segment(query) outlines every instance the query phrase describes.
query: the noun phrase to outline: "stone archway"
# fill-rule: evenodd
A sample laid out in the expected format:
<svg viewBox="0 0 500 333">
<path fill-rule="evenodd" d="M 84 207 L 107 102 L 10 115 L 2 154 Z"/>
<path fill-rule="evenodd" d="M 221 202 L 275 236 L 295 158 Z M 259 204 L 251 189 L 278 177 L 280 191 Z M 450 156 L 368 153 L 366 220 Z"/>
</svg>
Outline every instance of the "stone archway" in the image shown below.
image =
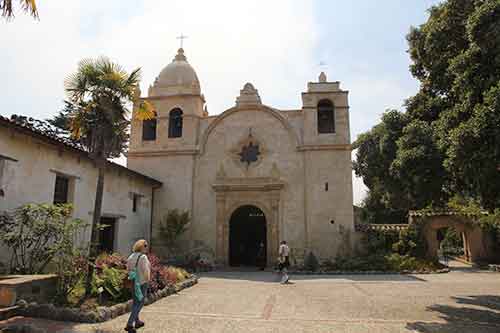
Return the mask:
<svg viewBox="0 0 500 333">
<path fill-rule="evenodd" d="M 237 208 L 231 215 L 229 223 L 229 266 L 260 266 L 262 262 L 266 263 L 267 227 L 266 218 L 264 212 L 254 205 L 245 205 Z"/>
<path fill-rule="evenodd" d="M 438 230 L 445 228 L 454 228 L 462 237 L 463 241 L 464 259 L 472 263 L 490 259 L 494 254 L 491 239 L 485 231 L 468 217 L 453 213 L 437 213 L 423 214 L 415 212 L 410 212 L 409 223 L 422 223 L 422 231 L 426 241 L 427 247 L 427 256 L 436 260 L 439 247 Z"/>
<path fill-rule="evenodd" d="M 278 180 L 270 177 L 240 178 L 218 177 L 217 183 L 212 186 L 216 194 L 216 262 L 221 265 L 226 266 L 230 264 L 230 232 L 231 216 L 239 207 L 246 206 L 254 206 L 263 212 L 266 222 L 266 254 L 267 266 L 273 265 L 278 253 L 280 222 L 280 205 L 281 190 L 284 184 Z"/>
</svg>

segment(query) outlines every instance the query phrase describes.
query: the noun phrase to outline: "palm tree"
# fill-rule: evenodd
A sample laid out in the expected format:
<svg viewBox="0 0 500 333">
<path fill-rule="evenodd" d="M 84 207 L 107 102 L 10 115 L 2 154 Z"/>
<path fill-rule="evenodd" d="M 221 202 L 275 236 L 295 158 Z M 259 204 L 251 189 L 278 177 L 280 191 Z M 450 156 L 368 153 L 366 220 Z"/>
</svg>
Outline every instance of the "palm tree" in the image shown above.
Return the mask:
<svg viewBox="0 0 500 333">
<path fill-rule="evenodd" d="M 138 86 L 140 75 L 140 68 L 136 69 L 129 74 L 120 66 L 105 57 L 95 59 L 85 59 L 80 62 L 77 71 L 66 78 L 65 83 L 65 88 L 68 98 L 66 102 L 65 114 L 71 135 L 74 140 L 78 140 L 89 154 L 98 169 L 98 174 L 89 253 L 89 270 L 86 281 L 86 295 L 90 294 L 93 269 L 99 242 L 99 225 L 101 214 L 105 171 L 108 159 L 120 156 L 126 149 L 129 137 L 128 130 L 129 124 L 127 103 L 137 102 L 138 106 L 136 112 L 138 119 L 149 119 L 155 114 L 150 104 L 146 102 L 138 103 Z"/>
<path fill-rule="evenodd" d="M 27 13 L 28 13 L 35 18 L 38 18 L 38 12 L 36 2 L 35 0 L 19 0 L 20 3 L 23 11 Z M 2 13 L 2 17 L 9 19 L 14 17 L 13 2 L 13 0 L 0 0 L 0 10 Z"/>
</svg>

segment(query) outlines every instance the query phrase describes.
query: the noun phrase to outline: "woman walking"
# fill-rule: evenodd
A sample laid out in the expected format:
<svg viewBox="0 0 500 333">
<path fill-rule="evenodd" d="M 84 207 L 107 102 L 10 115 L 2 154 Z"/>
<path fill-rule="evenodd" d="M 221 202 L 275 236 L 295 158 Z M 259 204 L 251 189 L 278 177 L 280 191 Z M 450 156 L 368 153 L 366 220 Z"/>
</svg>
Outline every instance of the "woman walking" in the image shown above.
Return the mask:
<svg viewBox="0 0 500 333">
<path fill-rule="evenodd" d="M 132 309 L 125 331 L 130 332 L 136 332 L 137 329 L 145 325 L 146 324 L 139 319 L 139 314 L 144 304 L 145 297 L 147 296 L 148 285 L 151 277 L 151 270 L 150 263 L 147 256 L 148 250 L 148 246 L 147 241 L 142 239 L 136 242 L 133 247 L 133 252 L 127 260 L 127 268 L 129 276 L 129 280 L 132 280 L 133 285 L 132 288 L 132 294 L 133 302 Z"/>
<path fill-rule="evenodd" d="M 282 278 L 280 283 L 283 284 L 289 283 L 289 278 L 287 272 L 287 270 L 290 265 L 289 258 L 289 254 L 290 250 L 288 246 L 286 241 L 282 241 L 279 248 L 279 268 L 282 274 Z"/>
</svg>

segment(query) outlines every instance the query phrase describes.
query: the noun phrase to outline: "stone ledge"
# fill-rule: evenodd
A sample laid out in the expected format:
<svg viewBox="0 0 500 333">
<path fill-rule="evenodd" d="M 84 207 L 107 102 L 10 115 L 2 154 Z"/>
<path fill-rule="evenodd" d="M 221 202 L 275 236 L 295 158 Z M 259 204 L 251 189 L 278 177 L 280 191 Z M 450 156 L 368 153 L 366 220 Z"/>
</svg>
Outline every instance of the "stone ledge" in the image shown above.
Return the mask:
<svg viewBox="0 0 500 333">
<path fill-rule="evenodd" d="M 62 321 L 86 323 L 93 323 L 104 322 L 130 312 L 132 307 L 132 300 L 125 302 L 119 303 L 109 307 L 99 307 L 93 311 L 81 311 L 77 308 L 69 308 L 57 307 L 52 304 L 46 304 L 28 303 L 24 302 L 17 311 L 16 315 Z M 194 276 L 184 281 L 151 294 L 146 297 L 145 305 L 150 305 L 162 298 L 166 297 L 197 284 L 198 280 L 198 276 Z"/>
<path fill-rule="evenodd" d="M 18 311 L 19 307 L 20 306 L 11 306 L 13 307 L 1 308 L 0 309 L 0 321 L 2 321 L 10 318 L 16 315 Z"/>
<path fill-rule="evenodd" d="M 23 299 L 29 301 L 33 301 L 42 302 L 46 301 L 52 297 L 54 293 L 57 281 L 57 275 L 11 275 L 9 276 L 5 276 L 0 279 L 0 307 L 7 307 L 15 305 L 17 301 Z"/>
</svg>

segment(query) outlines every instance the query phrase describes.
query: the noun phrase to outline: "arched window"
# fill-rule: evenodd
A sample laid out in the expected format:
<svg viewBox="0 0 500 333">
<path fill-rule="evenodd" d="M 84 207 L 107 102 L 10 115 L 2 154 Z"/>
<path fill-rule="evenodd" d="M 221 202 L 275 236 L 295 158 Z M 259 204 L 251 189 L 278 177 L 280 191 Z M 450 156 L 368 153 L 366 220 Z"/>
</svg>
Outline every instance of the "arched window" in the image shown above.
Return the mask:
<svg viewBox="0 0 500 333">
<path fill-rule="evenodd" d="M 317 107 L 317 121 L 318 133 L 322 134 L 323 133 L 335 133 L 335 120 L 334 107 L 333 103 L 329 100 L 320 100 Z"/>
<path fill-rule="evenodd" d="M 177 108 L 171 110 L 169 116 L 169 132 L 168 134 L 169 138 L 175 138 L 182 137 L 183 121 L 183 113 L 181 109 Z"/>
<path fill-rule="evenodd" d="M 156 131 L 157 123 L 156 112 L 154 118 L 146 120 L 143 121 L 143 125 L 142 138 L 143 141 L 152 141 L 156 140 Z"/>
</svg>

